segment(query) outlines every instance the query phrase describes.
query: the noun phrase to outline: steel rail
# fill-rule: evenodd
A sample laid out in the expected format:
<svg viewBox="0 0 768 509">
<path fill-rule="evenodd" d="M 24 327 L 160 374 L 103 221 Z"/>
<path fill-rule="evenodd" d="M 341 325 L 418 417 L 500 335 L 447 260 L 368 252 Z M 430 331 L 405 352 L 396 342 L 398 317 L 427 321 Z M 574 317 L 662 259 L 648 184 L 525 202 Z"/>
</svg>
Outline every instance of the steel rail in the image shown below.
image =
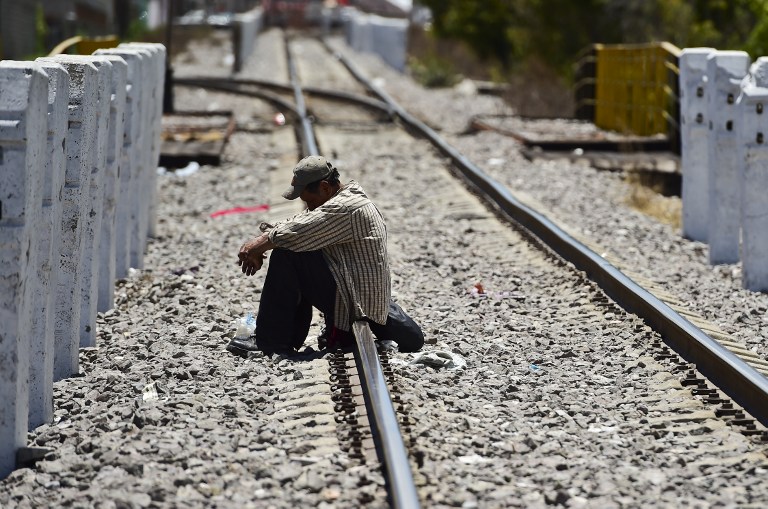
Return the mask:
<svg viewBox="0 0 768 509">
<path fill-rule="evenodd" d="M 627 137 L 621 140 L 613 139 L 556 139 L 552 138 L 542 139 L 532 139 L 513 130 L 495 126 L 484 119 L 489 117 L 485 115 L 475 115 L 470 120 L 470 125 L 473 129 L 494 131 L 517 140 L 528 147 L 539 147 L 545 151 L 570 151 L 579 148 L 589 151 L 622 152 L 654 152 L 669 151 L 671 147 L 671 140 L 637 136 Z"/>
<path fill-rule="evenodd" d="M 353 331 L 355 338 L 354 354 L 360 376 L 369 422 L 379 458 L 383 466 L 391 505 L 396 509 L 416 509 L 420 507 L 414 480 L 395 410 L 389 392 L 375 345 L 374 339 L 367 322 L 357 319 L 353 324 Z M 308 138 L 301 141 L 310 152 L 304 155 L 319 155 L 311 123 L 307 119 L 306 110 L 290 50 L 288 38 L 285 43 L 286 54 L 297 101 L 297 110 L 301 114 L 302 136 Z"/>
<path fill-rule="evenodd" d="M 294 92 L 294 97 L 296 109 L 300 116 L 300 132 L 303 134 L 300 136 L 302 147 L 302 153 L 304 157 L 314 155 L 319 155 L 319 150 L 312 130 L 312 126 L 308 116 L 298 76 L 293 59 L 290 53 L 289 42 L 288 36 L 284 34 L 285 48 L 289 74 L 289 79 Z"/>
<path fill-rule="evenodd" d="M 335 55 L 357 80 L 390 105 L 401 121 L 427 138 L 442 153 L 451 159 L 463 176 L 483 199 L 514 222 L 525 228 L 594 281 L 613 299 L 626 310 L 636 314 L 661 335 L 664 341 L 688 361 L 696 364 L 697 369 L 725 393 L 764 425 L 768 425 L 768 380 L 741 359 L 725 348 L 607 261 L 573 238 L 542 214 L 518 201 L 507 188 L 491 178 L 446 142 L 428 126 L 408 113 L 384 91 L 369 81 L 347 58 L 335 51 L 325 42 L 327 50 Z"/>
<path fill-rule="evenodd" d="M 233 85 L 240 87 L 241 93 L 247 93 L 241 87 L 254 87 L 253 94 L 271 102 L 276 102 L 272 99 L 279 97 L 260 90 L 264 88 L 275 90 L 286 93 L 293 92 L 293 88 L 287 84 L 273 81 L 252 79 L 220 78 L 187 76 L 187 77 L 174 79 L 174 84 L 207 88 L 231 87 Z M 358 94 L 315 87 L 302 87 L 302 92 L 306 95 L 319 97 L 338 102 L 352 103 L 385 115 L 390 118 L 394 118 L 394 113 L 389 105 L 382 101 Z M 283 105 L 287 102 L 279 98 Z M 288 103 L 294 109 L 293 103 Z"/>
<path fill-rule="evenodd" d="M 205 88 L 235 94 L 253 97 L 257 97 L 264 100 L 293 115 L 297 119 L 301 118 L 299 112 L 293 103 L 284 99 L 277 95 L 263 90 L 245 90 L 234 81 L 227 79 L 208 79 L 186 78 L 174 79 L 174 85 L 190 87 L 194 87 Z"/>
<path fill-rule="evenodd" d="M 372 334 L 367 322 L 361 320 L 353 323 L 355 342 L 354 354 L 358 367 L 369 419 L 378 455 L 382 460 L 389 489 L 391 507 L 398 509 L 417 509 L 420 504 L 398 421 L 387 386 Z"/>
<path fill-rule="evenodd" d="M 397 509 L 416 508 L 420 506 L 407 454 L 392 401 L 386 383 L 370 329 L 365 321 L 354 322 L 355 347 L 354 353 L 361 377 L 364 398 L 378 455 L 385 471 L 392 507 Z M 244 90 L 244 86 L 258 86 L 286 91 L 292 89 L 288 85 L 258 80 L 237 80 L 226 78 L 189 77 L 177 79 L 174 84 L 182 86 L 199 87 L 262 98 L 292 112 L 296 118 L 309 125 L 309 129 L 302 129 L 299 135 L 311 137 L 311 144 L 301 140 L 302 146 L 317 146 L 311 124 L 306 119 L 306 109 L 302 112 L 291 103 L 273 94 L 257 90 Z M 297 92 L 305 91 L 336 100 L 356 103 L 361 106 L 376 110 L 392 118 L 393 114 L 392 109 L 386 103 L 365 97 L 308 87 Z"/>
</svg>

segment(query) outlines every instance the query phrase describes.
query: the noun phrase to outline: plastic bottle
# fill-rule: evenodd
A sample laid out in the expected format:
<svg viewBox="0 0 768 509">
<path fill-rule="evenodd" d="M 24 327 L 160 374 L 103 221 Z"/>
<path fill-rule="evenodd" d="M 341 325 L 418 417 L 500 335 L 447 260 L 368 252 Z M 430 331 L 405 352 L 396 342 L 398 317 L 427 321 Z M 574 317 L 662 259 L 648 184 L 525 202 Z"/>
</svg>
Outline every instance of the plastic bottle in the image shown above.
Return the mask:
<svg viewBox="0 0 768 509">
<path fill-rule="evenodd" d="M 256 325 L 256 321 L 252 313 L 248 313 L 245 317 L 238 318 L 236 322 L 237 329 L 236 327 L 235 338 L 240 339 L 247 339 L 254 333 Z"/>
</svg>

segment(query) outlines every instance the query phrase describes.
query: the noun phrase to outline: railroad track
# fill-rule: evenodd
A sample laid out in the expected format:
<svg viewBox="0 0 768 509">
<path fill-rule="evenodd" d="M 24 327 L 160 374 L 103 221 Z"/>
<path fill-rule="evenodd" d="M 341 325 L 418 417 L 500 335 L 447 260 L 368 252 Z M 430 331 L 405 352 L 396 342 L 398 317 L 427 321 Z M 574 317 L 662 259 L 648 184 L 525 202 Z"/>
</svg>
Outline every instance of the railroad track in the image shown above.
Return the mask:
<svg viewBox="0 0 768 509">
<path fill-rule="evenodd" d="M 383 377 L 410 467 L 388 475 L 379 454 L 384 441 L 367 427 L 375 418 L 363 390 L 365 376 L 353 352 L 318 353 L 309 347 L 296 358 L 234 358 L 224 353 L 233 315 L 253 309 L 254 280 L 234 275 L 230 254 L 252 230 L 253 221 L 233 216 L 209 217 L 209 213 L 243 204 L 268 204 L 265 220 L 284 218 L 297 203 L 278 199 L 287 170 L 302 150 L 295 134 L 304 131 L 296 117 L 286 128 L 271 123 L 275 111 L 298 114 L 286 66 L 265 67 L 264 72 L 285 69 L 283 85 L 207 80 L 205 95 L 197 85 L 176 96 L 187 108 L 212 107 L 251 111 L 256 129 L 234 132 L 220 168 L 204 168 L 192 175 L 162 177 L 159 237 L 150 244 L 148 270 L 119 283 L 119 309 L 100 317 L 99 350 L 84 352 L 84 375 L 57 386 L 55 422 L 32 433 L 34 443 L 54 450 L 33 469 L 23 469 L 0 485 L 0 506 L 78 505 L 106 500 L 125 506 L 307 506 L 382 507 L 396 504 L 395 475 L 412 473 L 419 504 L 431 507 L 566 507 L 718 505 L 765 507 L 768 496 L 763 478 L 767 470 L 763 426 L 668 345 L 642 318 L 627 312 L 598 285 L 525 227 L 510 228 L 505 210 L 480 200 L 482 182 L 463 186 L 468 179 L 401 116 L 380 98 L 367 96 L 365 107 L 329 99 L 331 90 L 362 98 L 367 92 L 317 40 L 297 38 L 290 43 L 303 90 L 330 91 L 303 97 L 320 150 L 337 161 L 343 177 L 359 179 L 388 220 L 394 296 L 422 325 L 431 344 L 424 349 L 434 363 L 426 365 L 412 355 L 380 351 L 379 385 Z M 285 55 L 284 42 L 266 33 L 257 46 L 262 61 Z M 637 280 L 659 297 L 663 292 Z"/>
<path fill-rule="evenodd" d="M 408 458 L 400 431 L 400 421 L 395 410 L 372 334 L 366 322 L 362 320 L 353 323 L 353 330 L 356 341 L 353 350 L 358 382 L 353 386 L 350 382 L 351 375 L 345 354 L 339 352 L 330 356 L 331 387 L 336 412 L 341 415 L 336 421 L 349 429 L 341 436 L 351 458 L 365 459 L 362 448 L 366 433 L 361 430 L 361 417 L 365 420 L 375 441 L 376 447 L 388 484 L 388 492 L 392 507 L 401 508 L 414 508 L 420 506 Z M 286 41 L 285 47 L 289 73 L 290 86 L 253 80 L 228 82 L 209 79 L 195 79 L 179 80 L 178 85 L 210 87 L 217 90 L 259 97 L 291 112 L 297 124 L 297 139 L 299 143 L 301 157 L 320 154 L 315 136 L 305 103 L 304 97 L 290 49 L 290 44 Z M 317 95 L 355 104 L 389 114 L 388 107 L 363 97 L 319 91 Z M 360 390 L 365 402 L 366 412 L 361 415 L 352 397 L 352 390 Z M 258 87 L 275 89 L 284 93 L 293 92 L 293 104 L 273 94 L 260 91 Z"/>
<path fill-rule="evenodd" d="M 449 159 L 463 181 L 497 214 L 509 221 L 532 242 L 550 254 L 556 264 L 571 264 L 599 286 L 595 299 L 597 305 L 611 309 L 617 304 L 623 309 L 638 316 L 663 339 L 646 336 L 648 344 L 638 341 L 637 346 L 649 349 L 655 360 L 668 363 L 668 367 L 694 395 L 702 396 L 707 404 L 716 405 L 715 413 L 746 435 L 754 435 L 768 442 L 768 434 L 748 413 L 765 425 L 768 420 L 768 384 L 762 374 L 764 364 L 750 355 L 755 369 L 682 316 L 679 308 L 674 309 L 535 210 L 519 201 L 503 186 L 492 180 L 427 126 L 404 110 L 382 90 L 365 78 L 350 61 L 325 46 L 374 97 L 313 87 L 301 87 L 289 49 L 290 43 L 286 42 L 291 85 L 260 80 L 196 78 L 179 79 L 177 85 L 203 87 L 262 98 L 291 113 L 295 118 L 304 156 L 318 152 L 303 93 L 315 98 L 356 105 L 374 112 L 384 119 L 396 118 L 405 129 L 427 139 Z M 357 343 L 354 356 L 361 388 L 365 388 L 367 413 L 375 427 L 372 433 L 389 483 L 391 501 L 394 507 L 416 507 L 418 499 L 404 450 L 403 439 L 398 436 L 398 419 L 386 391 L 383 372 L 392 368 L 380 366 L 370 345 L 374 343 L 367 327 L 355 326 Z M 348 415 L 341 420 L 351 425 L 349 442 L 359 448 L 363 438 L 358 422 L 347 422 L 356 412 L 350 396 L 349 374 L 344 374 L 348 359 L 342 355 L 331 358 L 337 408 Z M 291 102 L 264 89 L 285 95 L 293 92 L 295 103 Z M 635 322 L 634 331 L 643 332 L 644 325 Z"/>
<path fill-rule="evenodd" d="M 405 448 L 400 432 L 399 421 L 389 391 L 371 330 L 363 319 L 353 323 L 353 331 L 355 338 L 353 349 L 359 382 L 359 386 L 365 399 L 368 421 L 387 480 L 389 497 L 393 508 L 419 508 L 419 501 Z M 291 84 L 293 89 L 300 126 L 299 138 L 303 157 L 320 154 L 311 123 L 308 117 L 302 90 L 288 40 L 285 45 Z M 341 398 L 336 408 L 342 411 L 353 409 L 353 413 L 346 414 L 344 422 L 352 428 L 350 443 L 358 442 L 361 435 L 354 428 L 359 425 L 354 415 L 354 408 L 351 403 L 343 401 L 343 390 L 352 388 L 346 362 L 338 357 L 330 359 L 340 361 L 335 363 L 331 369 L 333 376 L 337 378 L 334 397 Z"/>
<path fill-rule="evenodd" d="M 530 232 L 565 260 L 584 272 L 624 309 L 639 316 L 665 339 L 667 343 L 722 389 L 763 423 L 768 425 L 768 381 L 761 373 L 714 340 L 666 304 L 622 273 L 603 258 L 573 238 L 543 215 L 517 200 L 510 191 L 492 179 L 427 126 L 400 107 L 382 90 L 371 83 L 344 58 L 343 61 L 351 73 L 391 106 L 401 120 L 430 140 L 434 146 L 449 158 L 462 174 L 490 205 L 496 207 L 510 219 Z"/>
</svg>

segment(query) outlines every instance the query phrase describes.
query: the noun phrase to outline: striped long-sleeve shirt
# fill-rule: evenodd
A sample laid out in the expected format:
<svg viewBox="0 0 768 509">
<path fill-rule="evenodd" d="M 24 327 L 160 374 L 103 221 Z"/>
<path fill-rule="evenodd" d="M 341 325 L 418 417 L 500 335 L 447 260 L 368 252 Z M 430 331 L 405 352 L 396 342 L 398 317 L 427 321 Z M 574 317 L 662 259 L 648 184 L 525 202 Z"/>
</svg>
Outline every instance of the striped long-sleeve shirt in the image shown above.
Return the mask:
<svg viewBox="0 0 768 509">
<path fill-rule="evenodd" d="M 277 223 L 269 233 L 269 240 L 278 247 L 299 252 L 321 249 L 337 285 L 334 321 L 336 327 L 343 330 L 351 330 L 351 321 L 364 316 L 382 325 L 386 322 L 390 297 L 390 274 L 386 248 L 387 236 L 385 223 L 379 211 L 366 195 L 361 186 L 354 180 L 345 185 L 329 200 L 312 211 L 306 210 L 287 220 Z"/>
</svg>

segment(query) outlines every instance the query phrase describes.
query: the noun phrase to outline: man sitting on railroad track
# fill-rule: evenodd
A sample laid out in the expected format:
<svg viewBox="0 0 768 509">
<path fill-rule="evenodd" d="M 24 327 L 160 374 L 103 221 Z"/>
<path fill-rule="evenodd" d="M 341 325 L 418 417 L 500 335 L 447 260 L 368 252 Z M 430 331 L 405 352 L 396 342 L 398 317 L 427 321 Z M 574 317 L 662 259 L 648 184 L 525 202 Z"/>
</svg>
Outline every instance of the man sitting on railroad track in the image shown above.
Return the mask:
<svg viewBox="0 0 768 509">
<path fill-rule="evenodd" d="M 295 353 L 304 343 L 310 327 L 313 306 L 323 313 L 326 323 L 325 331 L 318 339 L 321 349 L 349 345 L 353 339 L 351 328 L 353 320 L 366 319 L 374 335 L 380 340 L 391 340 L 397 343 L 400 351 L 407 352 L 417 351 L 423 346 L 424 336 L 417 324 L 391 299 L 389 266 L 386 248 L 386 226 L 380 213 L 356 181 L 342 185 L 336 168 L 322 156 L 310 156 L 303 159 L 295 166 L 290 188 L 282 195 L 289 200 L 301 198 L 308 207 L 302 212 L 275 225 L 261 224 L 262 234 L 244 243 L 237 254 L 243 274 L 251 276 L 261 268 L 267 251 L 273 249 L 261 296 L 254 335 L 247 339 L 233 339 L 226 348 L 235 355 L 247 356 L 249 352 L 260 350 L 266 353 Z"/>
</svg>

